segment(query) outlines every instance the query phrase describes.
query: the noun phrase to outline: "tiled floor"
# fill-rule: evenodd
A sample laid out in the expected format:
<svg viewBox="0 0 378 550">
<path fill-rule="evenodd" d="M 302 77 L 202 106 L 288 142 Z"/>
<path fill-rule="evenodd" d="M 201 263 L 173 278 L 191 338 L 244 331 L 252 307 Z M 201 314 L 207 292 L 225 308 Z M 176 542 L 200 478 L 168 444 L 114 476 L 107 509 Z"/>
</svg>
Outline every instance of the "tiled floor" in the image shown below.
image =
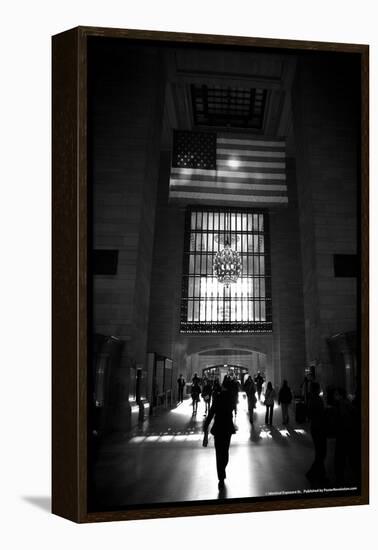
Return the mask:
<svg viewBox="0 0 378 550">
<path fill-rule="evenodd" d="M 145 503 L 158 503 L 267 496 L 291 492 L 301 492 L 312 489 L 305 475 L 313 460 L 313 447 L 307 424 L 299 425 L 292 422 L 287 428 L 281 425 L 281 409 L 276 405 L 274 412 L 273 427 L 268 428 L 264 424 L 265 406 L 258 404 L 252 429 L 247 414 L 247 402 L 241 393 L 236 423 L 239 428 L 231 441 L 229 462 L 225 489 L 222 493 L 218 492 L 213 439 L 210 435 L 208 447 L 202 447 L 202 425 L 204 417 L 204 405 L 200 404 L 197 415 L 193 418 L 189 399 L 175 409 L 147 421 L 127 437 L 114 437 L 108 440 L 101 450 L 96 471 L 97 501 L 105 508 Z M 328 445 L 327 469 L 331 487 L 333 476 L 333 443 L 330 439 Z"/>
</svg>

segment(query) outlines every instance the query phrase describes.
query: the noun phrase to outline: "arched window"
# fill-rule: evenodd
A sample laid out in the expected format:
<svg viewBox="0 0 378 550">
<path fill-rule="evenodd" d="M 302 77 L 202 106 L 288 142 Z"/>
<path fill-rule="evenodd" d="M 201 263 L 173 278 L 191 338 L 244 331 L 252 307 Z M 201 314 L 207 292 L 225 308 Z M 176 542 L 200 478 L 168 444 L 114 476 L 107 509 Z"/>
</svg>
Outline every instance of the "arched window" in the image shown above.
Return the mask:
<svg viewBox="0 0 378 550">
<path fill-rule="evenodd" d="M 230 332 L 234 333 L 253 332 L 270 332 L 272 328 L 269 239 L 268 216 L 266 212 L 259 210 L 205 207 L 189 207 L 187 211 L 184 252 L 181 316 L 181 332 L 203 332 L 207 333 Z M 227 286 L 219 282 L 213 272 L 213 263 L 215 254 L 224 247 L 226 242 L 239 253 L 242 261 L 242 271 L 238 281 Z"/>
</svg>

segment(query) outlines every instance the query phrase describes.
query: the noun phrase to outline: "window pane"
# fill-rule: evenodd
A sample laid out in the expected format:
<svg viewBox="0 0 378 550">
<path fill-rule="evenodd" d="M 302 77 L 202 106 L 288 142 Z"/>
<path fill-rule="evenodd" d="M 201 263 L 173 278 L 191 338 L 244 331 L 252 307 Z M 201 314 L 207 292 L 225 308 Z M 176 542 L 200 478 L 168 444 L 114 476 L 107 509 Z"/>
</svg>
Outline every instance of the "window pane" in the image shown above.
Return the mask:
<svg viewBox="0 0 378 550">
<path fill-rule="evenodd" d="M 265 301 L 262 301 L 261 304 L 261 321 L 266 321 L 266 310 Z"/>
<path fill-rule="evenodd" d="M 254 321 L 254 303 L 253 301 L 249 301 L 248 306 L 248 317 L 249 321 Z"/>
<path fill-rule="evenodd" d="M 263 235 L 260 235 L 259 238 L 259 251 L 262 253 L 264 253 L 264 239 Z"/>
<path fill-rule="evenodd" d="M 228 217 L 230 218 L 228 221 L 228 228 L 232 231 L 236 231 L 236 214 L 232 214 Z"/>
<path fill-rule="evenodd" d="M 191 229 L 194 229 L 196 226 L 196 212 L 192 212 L 191 217 Z"/>
<path fill-rule="evenodd" d="M 195 273 L 194 272 L 194 266 L 195 256 L 191 254 L 189 258 L 189 274 Z"/>
<path fill-rule="evenodd" d="M 211 320 L 212 314 L 211 316 L 212 308 L 212 300 L 208 299 L 206 303 L 206 318 L 209 320 Z"/>
<path fill-rule="evenodd" d="M 260 321 L 260 306 L 259 302 L 255 302 L 254 311 L 255 309 L 255 321 Z"/>
<path fill-rule="evenodd" d="M 208 217 L 208 213 L 206 212 L 203 213 L 202 225 L 201 230 L 202 228 L 205 232 L 208 228 L 208 224 L 207 221 Z"/>
<path fill-rule="evenodd" d="M 264 256 L 260 256 L 260 275 L 264 275 L 265 273 L 265 258 Z"/>
<path fill-rule="evenodd" d="M 248 321 L 248 303 L 246 299 L 243 299 L 242 305 L 243 304 L 242 310 L 243 310 L 242 316 L 242 320 L 244 321 Z"/>
<path fill-rule="evenodd" d="M 194 308 L 193 321 L 199 321 L 199 303 L 200 302 L 196 301 L 194 303 Z"/>
<path fill-rule="evenodd" d="M 211 253 L 212 251 L 213 253 L 213 233 L 208 233 L 207 238 L 207 251 Z"/>
<path fill-rule="evenodd" d="M 206 302 L 203 300 L 201 300 L 200 303 L 200 321 L 205 321 L 205 312 Z"/>
<path fill-rule="evenodd" d="M 194 295 L 195 297 L 199 297 L 200 295 L 200 278 L 198 277 L 196 277 L 194 281 Z"/>
<path fill-rule="evenodd" d="M 255 256 L 253 259 L 253 271 L 255 275 L 258 275 L 260 272 L 259 267 L 260 269 L 260 258 L 259 256 Z"/>
<path fill-rule="evenodd" d="M 194 301 L 190 300 L 188 302 L 188 321 L 193 321 L 193 302 Z"/>
<path fill-rule="evenodd" d="M 260 298 L 260 283 L 259 279 L 254 279 L 253 284 L 253 293 L 255 297 L 256 298 Z"/>
<path fill-rule="evenodd" d="M 192 297 L 194 292 L 194 282 L 193 277 L 189 277 L 188 288 L 188 297 Z"/>
<path fill-rule="evenodd" d="M 262 278 L 260 280 L 260 296 L 263 298 L 265 298 L 265 280 L 266 279 Z"/>
<path fill-rule="evenodd" d="M 248 267 L 248 257 L 245 255 L 243 255 L 242 258 L 242 265 L 243 275 L 247 275 Z"/>
<path fill-rule="evenodd" d="M 210 212 L 208 214 L 208 230 L 213 230 L 213 214 L 214 213 Z"/>
<path fill-rule="evenodd" d="M 199 229 L 199 231 L 202 227 L 202 212 L 198 211 L 197 213 L 196 220 L 196 229 Z"/>
</svg>

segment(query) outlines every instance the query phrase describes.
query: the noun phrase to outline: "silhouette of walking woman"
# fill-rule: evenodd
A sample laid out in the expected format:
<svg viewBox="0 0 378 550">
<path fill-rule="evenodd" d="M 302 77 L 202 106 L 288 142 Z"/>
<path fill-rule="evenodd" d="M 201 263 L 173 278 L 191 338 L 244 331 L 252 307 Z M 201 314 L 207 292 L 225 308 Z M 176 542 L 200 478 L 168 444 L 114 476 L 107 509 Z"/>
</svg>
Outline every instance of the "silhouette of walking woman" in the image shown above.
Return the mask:
<svg viewBox="0 0 378 550">
<path fill-rule="evenodd" d="M 214 399 L 208 415 L 204 423 L 204 431 L 207 432 L 211 421 L 214 417 L 214 422 L 210 432 L 214 437 L 216 457 L 216 462 L 218 478 L 218 488 L 223 490 L 226 476 L 226 468 L 229 458 L 229 448 L 232 434 L 236 433 L 233 421 L 233 410 L 234 404 L 231 383 L 227 376 L 222 384 L 221 391 L 216 395 Z"/>
<path fill-rule="evenodd" d="M 275 391 L 272 386 L 272 384 L 269 380 L 266 390 L 265 395 L 265 401 L 264 401 L 266 408 L 265 420 L 265 424 L 272 426 L 273 415 L 274 401 L 276 396 Z"/>
<path fill-rule="evenodd" d="M 191 391 L 192 403 L 193 411 L 193 415 L 197 415 L 197 411 L 198 403 L 200 399 L 201 388 L 199 384 L 196 380 L 192 385 Z"/>
</svg>

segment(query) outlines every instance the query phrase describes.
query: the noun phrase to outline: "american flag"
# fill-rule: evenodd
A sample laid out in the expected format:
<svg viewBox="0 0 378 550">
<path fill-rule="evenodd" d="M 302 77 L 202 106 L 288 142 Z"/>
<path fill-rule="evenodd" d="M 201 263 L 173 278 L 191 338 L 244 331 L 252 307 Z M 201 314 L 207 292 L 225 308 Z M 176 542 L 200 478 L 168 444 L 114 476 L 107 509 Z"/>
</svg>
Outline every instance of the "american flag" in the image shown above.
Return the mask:
<svg viewBox="0 0 378 550">
<path fill-rule="evenodd" d="M 288 201 L 286 179 L 286 140 L 228 134 L 219 134 L 203 132 L 174 131 L 172 162 L 169 186 L 169 200 L 183 204 L 204 203 L 218 205 L 269 206 L 286 205 Z"/>
</svg>

